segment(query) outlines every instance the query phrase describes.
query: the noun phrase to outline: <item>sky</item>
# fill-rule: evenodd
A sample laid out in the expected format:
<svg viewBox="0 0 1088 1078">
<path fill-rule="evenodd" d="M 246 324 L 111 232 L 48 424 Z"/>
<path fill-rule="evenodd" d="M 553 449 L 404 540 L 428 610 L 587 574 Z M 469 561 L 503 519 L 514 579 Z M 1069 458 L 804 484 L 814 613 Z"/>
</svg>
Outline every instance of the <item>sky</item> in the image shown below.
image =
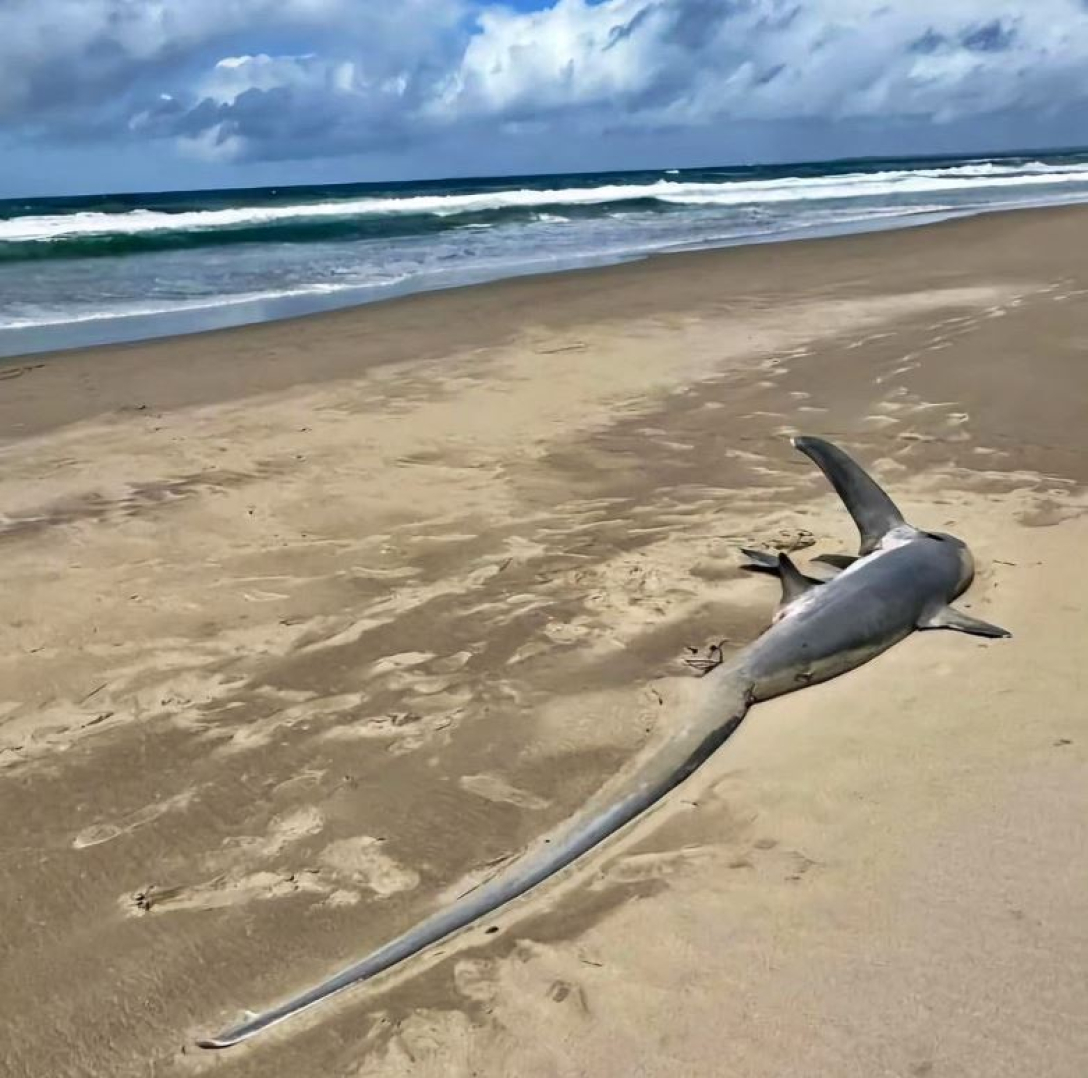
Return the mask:
<svg viewBox="0 0 1088 1078">
<path fill-rule="evenodd" d="M 710 165 L 877 155 L 964 152 L 1088 144 L 1088 0 L 506 0 L 0 0 L 0 197 L 72 193 Z"/>
</svg>

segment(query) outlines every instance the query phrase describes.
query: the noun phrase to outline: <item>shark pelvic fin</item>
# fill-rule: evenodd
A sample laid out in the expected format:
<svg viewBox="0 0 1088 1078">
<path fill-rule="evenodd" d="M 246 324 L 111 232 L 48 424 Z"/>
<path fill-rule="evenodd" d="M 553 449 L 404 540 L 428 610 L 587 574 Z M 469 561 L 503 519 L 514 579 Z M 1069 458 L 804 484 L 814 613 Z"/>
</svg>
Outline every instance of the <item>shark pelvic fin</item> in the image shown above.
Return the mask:
<svg viewBox="0 0 1088 1078">
<path fill-rule="evenodd" d="M 842 555 L 829 553 L 817 556 L 812 561 L 822 563 L 840 571 L 847 569 L 858 560 L 858 556 Z"/>
<path fill-rule="evenodd" d="M 784 555 L 754 549 L 742 548 L 741 552 L 748 560 L 741 567 L 748 570 L 767 574 L 782 577 L 783 573 L 780 560 Z M 798 570 L 795 564 L 790 560 L 790 564 L 794 573 L 810 586 L 822 585 L 828 580 L 802 573 Z M 827 579 L 835 574 L 828 571 Z"/>
<path fill-rule="evenodd" d="M 748 548 L 741 548 L 741 553 L 747 560 L 742 567 L 746 569 L 765 572 L 777 575 L 779 571 L 779 564 L 777 555 L 764 551 Z"/>
<path fill-rule="evenodd" d="M 864 556 L 876 549 L 884 535 L 905 522 L 902 514 L 885 492 L 846 452 L 834 445 L 819 438 L 805 436 L 792 439 L 792 444 L 817 464 L 834 487 L 857 526 L 860 534 L 860 554 Z"/>
</svg>

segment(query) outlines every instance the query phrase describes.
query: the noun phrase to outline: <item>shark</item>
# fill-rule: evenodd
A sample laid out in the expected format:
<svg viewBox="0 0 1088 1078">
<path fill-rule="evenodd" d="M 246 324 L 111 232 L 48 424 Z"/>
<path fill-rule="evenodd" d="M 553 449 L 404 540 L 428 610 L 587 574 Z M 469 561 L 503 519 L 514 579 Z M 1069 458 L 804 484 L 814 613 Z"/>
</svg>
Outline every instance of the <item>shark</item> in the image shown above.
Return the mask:
<svg viewBox="0 0 1088 1078">
<path fill-rule="evenodd" d="M 879 484 L 843 449 L 818 437 L 795 437 L 791 443 L 824 473 L 859 529 L 858 555 L 824 555 L 818 577 L 802 572 L 787 554 L 745 549 L 749 568 L 776 575 L 781 581 L 781 600 L 768 628 L 751 643 L 727 657 L 718 646 L 689 662 L 703 676 L 685 679 L 696 687 L 679 697 L 685 702 L 667 721 L 667 735 L 650 746 L 567 821 L 543 835 L 489 879 L 323 981 L 261 1012 L 247 1012 L 241 1022 L 197 1042 L 203 1048 L 222 1049 L 241 1043 L 395 967 L 476 924 L 579 861 L 621 831 L 630 827 L 683 783 L 727 742 L 753 705 L 834 678 L 861 666 L 917 631 L 944 629 L 990 638 L 1011 636 L 1007 630 L 980 620 L 952 605 L 971 585 L 976 567 L 966 542 L 952 535 L 910 525 Z"/>
</svg>

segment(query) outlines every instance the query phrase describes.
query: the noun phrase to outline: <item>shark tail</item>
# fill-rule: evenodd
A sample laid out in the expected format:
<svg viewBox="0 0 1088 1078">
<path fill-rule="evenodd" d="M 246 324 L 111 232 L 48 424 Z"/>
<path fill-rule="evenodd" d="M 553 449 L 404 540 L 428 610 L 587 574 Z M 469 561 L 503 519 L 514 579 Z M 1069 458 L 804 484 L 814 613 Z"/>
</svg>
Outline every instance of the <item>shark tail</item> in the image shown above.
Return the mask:
<svg viewBox="0 0 1088 1078">
<path fill-rule="evenodd" d="M 743 721 L 751 699 L 751 683 L 740 668 L 726 665 L 694 684 L 705 699 L 686 716 L 666 719 L 669 724 L 667 740 L 645 750 L 640 761 L 603 790 L 573 818 L 536 841 L 532 847 L 489 880 L 323 982 L 261 1013 L 248 1013 L 244 1021 L 198 1043 L 203 1048 L 227 1048 L 314 1007 L 349 988 L 362 983 L 399 964 L 504 906 L 558 873 L 625 826 L 683 782 L 715 752 Z"/>
</svg>

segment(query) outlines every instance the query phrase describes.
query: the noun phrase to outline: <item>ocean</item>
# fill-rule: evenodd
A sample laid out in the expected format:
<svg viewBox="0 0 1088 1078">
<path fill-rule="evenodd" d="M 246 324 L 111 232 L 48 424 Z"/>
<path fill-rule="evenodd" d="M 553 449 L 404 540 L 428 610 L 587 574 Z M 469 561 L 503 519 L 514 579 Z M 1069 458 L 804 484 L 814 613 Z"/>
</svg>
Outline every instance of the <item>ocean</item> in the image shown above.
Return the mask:
<svg viewBox="0 0 1088 1078">
<path fill-rule="evenodd" d="M 302 314 L 404 294 L 513 276 L 618 262 L 656 253 L 887 228 L 1000 209 L 1088 201 L 1088 152 L 964 158 L 876 159 L 818 163 L 413 182 L 0 200 L 0 356 L 166 335 Z"/>
</svg>

